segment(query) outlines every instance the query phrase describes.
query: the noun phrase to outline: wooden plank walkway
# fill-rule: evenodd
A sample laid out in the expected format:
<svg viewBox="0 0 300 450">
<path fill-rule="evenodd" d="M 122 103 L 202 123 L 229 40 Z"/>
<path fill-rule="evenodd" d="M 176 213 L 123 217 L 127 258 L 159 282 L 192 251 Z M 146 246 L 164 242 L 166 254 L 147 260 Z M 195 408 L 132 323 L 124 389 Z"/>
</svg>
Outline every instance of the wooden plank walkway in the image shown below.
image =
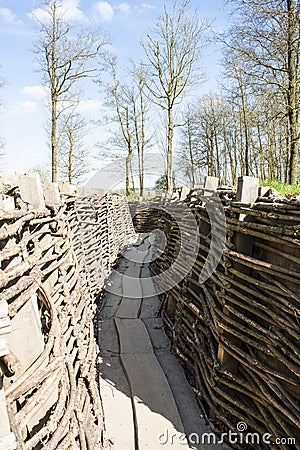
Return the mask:
<svg viewBox="0 0 300 450">
<path fill-rule="evenodd" d="M 100 355 L 100 388 L 103 405 L 106 433 L 112 450 L 146 450 L 167 449 L 179 450 L 184 448 L 225 450 L 225 446 L 193 444 L 188 445 L 184 437 L 194 433 L 200 436 L 210 431 L 201 417 L 201 413 L 192 390 L 185 377 L 184 372 L 176 358 L 170 353 L 170 343 L 164 332 L 162 320 L 158 315 L 160 303 L 154 292 L 147 283 L 147 293 L 142 290 L 141 278 L 150 276 L 148 263 L 151 249 L 148 237 L 143 236 L 139 243 L 126 251 L 117 270 L 128 277 L 121 279 L 112 275 L 109 285 L 114 284 L 114 294 L 106 290 L 104 306 L 99 315 L 98 320 Z"/>
</svg>

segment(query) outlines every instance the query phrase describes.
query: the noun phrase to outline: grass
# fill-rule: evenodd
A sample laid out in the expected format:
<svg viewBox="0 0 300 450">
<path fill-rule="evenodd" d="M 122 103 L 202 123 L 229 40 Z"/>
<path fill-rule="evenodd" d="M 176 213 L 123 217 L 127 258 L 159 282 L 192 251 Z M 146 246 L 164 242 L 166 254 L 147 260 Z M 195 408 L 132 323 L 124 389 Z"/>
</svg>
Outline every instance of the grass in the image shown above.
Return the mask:
<svg viewBox="0 0 300 450">
<path fill-rule="evenodd" d="M 261 186 L 268 186 L 275 189 L 280 194 L 278 195 L 293 194 L 300 195 L 300 184 L 299 182 L 296 186 L 292 185 L 285 184 L 277 180 L 266 180 L 260 183 Z"/>
<path fill-rule="evenodd" d="M 126 199 L 131 200 L 138 200 L 139 198 L 139 196 L 137 195 L 131 195 L 126 197 L 128 198 Z M 146 195 L 142 197 L 144 198 L 142 199 L 148 200 L 146 199 L 151 199 L 155 197 L 155 195 Z"/>
</svg>

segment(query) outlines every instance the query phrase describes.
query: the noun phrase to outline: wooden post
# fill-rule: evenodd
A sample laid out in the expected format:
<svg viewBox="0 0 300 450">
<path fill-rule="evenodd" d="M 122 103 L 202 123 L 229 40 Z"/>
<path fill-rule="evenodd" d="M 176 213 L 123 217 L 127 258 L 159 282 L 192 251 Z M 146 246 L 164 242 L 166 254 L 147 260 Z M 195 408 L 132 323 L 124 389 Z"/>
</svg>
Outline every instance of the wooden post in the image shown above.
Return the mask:
<svg viewBox="0 0 300 450">
<path fill-rule="evenodd" d="M 14 450 L 16 447 L 15 438 L 13 433 L 11 433 L 10 425 L 8 416 L 5 396 L 3 384 L 3 373 L 0 367 L 0 450 Z M 12 331 L 10 319 L 8 315 L 8 306 L 7 302 L 2 300 L 0 303 L 0 358 L 9 355 L 9 349 L 8 344 L 6 339 L 8 335 Z"/>
<path fill-rule="evenodd" d="M 188 195 L 190 192 L 190 188 L 186 186 L 182 186 L 181 189 L 180 195 L 180 199 L 181 201 L 185 200 Z"/>
<path fill-rule="evenodd" d="M 217 177 L 207 176 L 205 179 L 204 186 L 204 196 L 209 196 L 213 194 L 212 190 L 213 191 L 215 191 L 217 189 L 219 182 L 219 178 Z M 205 190 L 206 188 L 207 190 L 206 192 Z"/>
<path fill-rule="evenodd" d="M 60 194 L 59 190 L 58 185 L 57 183 L 50 183 L 48 184 L 43 184 L 43 190 L 46 206 L 60 205 L 61 200 Z"/>
<path fill-rule="evenodd" d="M 45 209 L 45 203 L 42 185 L 39 174 L 33 173 L 29 175 L 23 175 L 19 176 L 19 183 L 21 199 L 25 202 L 29 203 L 33 209 L 41 210 Z"/>
<path fill-rule="evenodd" d="M 10 351 L 17 358 L 19 365 L 18 369 L 15 374 L 10 380 L 15 380 L 30 367 L 30 366 L 41 354 L 45 345 L 43 335 L 41 329 L 41 321 L 39 315 L 37 299 L 37 295 L 35 293 L 30 300 L 26 302 L 12 319 L 11 322 L 11 332 L 6 337 Z M 4 379 L 4 387 L 7 388 L 10 384 L 8 380 Z"/>
<path fill-rule="evenodd" d="M 1 410 L 0 419 L 0 450 L 16 450 L 16 443 L 14 434 L 11 432 L 9 420 L 7 410 L 6 401 L 2 381 L 2 375 L 0 375 L 0 412 Z"/>
<path fill-rule="evenodd" d="M 242 176 L 244 177 L 239 177 L 238 182 L 237 201 L 244 203 L 251 203 L 255 202 L 258 196 L 259 181 L 256 177 Z M 240 233 L 236 233 L 234 237 L 235 251 L 248 256 L 252 256 L 254 237 Z M 232 358 L 232 356 L 228 354 L 222 345 L 219 345 L 218 352 L 218 359 L 222 367 L 236 374 L 238 370 L 238 361 Z M 249 275 L 251 270 L 250 268 L 238 263 L 234 263 L 234 268 L 243 273 Z M 227 337 L 232 340 L 236 346 L 240 346 L 240 340 L 234 336 L 231 335 Z M 241 214 L 239 216 L 239 220 L 247 222 L 247 221 L 251 221 L 251 218 Z M 222 312 L 230 316 L 225 305 Z"/>
</svg>

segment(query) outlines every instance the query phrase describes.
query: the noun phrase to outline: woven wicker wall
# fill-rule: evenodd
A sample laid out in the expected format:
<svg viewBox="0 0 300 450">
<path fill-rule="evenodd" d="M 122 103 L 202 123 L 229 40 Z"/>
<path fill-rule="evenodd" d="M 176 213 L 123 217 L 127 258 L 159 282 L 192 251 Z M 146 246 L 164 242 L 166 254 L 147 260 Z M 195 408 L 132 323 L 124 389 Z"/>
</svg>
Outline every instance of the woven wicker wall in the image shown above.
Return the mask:
<svg viewBox="0 0 300 450">
<path fill-rule="evenodd" d="M 94 197 L 79 199 L 68 196 L 58 205 L 42 210 L 0 212 L 0 256 L 1 260 L 0 283 L 0 359 L 1 365 L 0 406 L 1 411 L 0 428 L 0 448 L 4 450 L 15 449 L 83 449 L 87 448 L 102 449 L 105 442 L 102 411 L 97 381 L 96 362 L 98 354 L 93 322 L 96 308 L 95 299 L 103 286 L 104 281 L 121 248 L 131 242 L 135 236 L 126 200 L 118 196 L 107 195 L 101 199 Z"/>
<path fill-rule="evenodd" d="M 248 443 L 247 448 L 300 449 L 299 419 L 300 414 L 300 354 L 299 349 L 300 327 L 300 204 L 298 200 L 279 199 L 275 202 L 270 199 L 260 199 L 256 204 L 248 205 L 222 199 L 226 220 L 226 243 L 220 263 L 209 278 L 203 283 L 199 283 L 199 277 L 209 253 L 215 251 L 211 244 L 211 225 L 204 201 L 195 195 L 190 195 L 185 204 L 193 213 L 199 227 L 200 243 L 197 255 L 193 255 L 192 247 L 186 246 L 185 227 L 178 224 L 155 205 L 143 203 L 131 207 L 136 227 L 139 232 L 156 228 L 164 229 L 168 239 L 164 253 L 152 263 L 152 276 L 162 273 L 176 260 L 180 247 L 185 248 L 187 258 L 197 256 L 188 276 L 167 292 L 164 314 L 165 323 L 171 337 L 174 350 L 192 376 L 196 394 L 207 420 L 216 432 L 236 432 L 238 422 L 244 422 L 248 427 L 248 432 L 271 433 L 273 443 L 276 438 L 295 438 L 298 443 L 290 445 L 285 440 L 273 446 L 260 441 L 259 445 Z M 225 225 L 221 222 L 215 223 L 217 231 Z M 245 444 L 235 444 L 234 448 L 245 448 Z M 218 222 L 217 216 L 213 219 Z"/>
</svg>

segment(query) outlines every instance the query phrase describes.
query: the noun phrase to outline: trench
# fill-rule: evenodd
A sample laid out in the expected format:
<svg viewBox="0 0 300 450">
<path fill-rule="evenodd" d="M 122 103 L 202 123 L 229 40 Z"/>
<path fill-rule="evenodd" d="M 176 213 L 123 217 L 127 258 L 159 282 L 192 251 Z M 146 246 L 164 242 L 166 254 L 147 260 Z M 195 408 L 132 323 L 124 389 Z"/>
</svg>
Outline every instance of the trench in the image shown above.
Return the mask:
<svg viewBox="0 0 300 450">
<path fill-rule="evenodd" d="M 151 282 L 142 284 L 142 279 L 151 280 L 149 266 L 151 258 L 151 246 L 149 234 L 140 234 L 137 243 L 124 251 L 106 285 L 102 305 L 98 312 L 97 317 L 100 354 L 100 389 L 103 405 L 106 434 L 109 446 L 115 450 L 172 449 L 192 448 L 197 449 L 225 449 L 224 445 L 204 445 L 202 436 L 211 431 L 204 421 L 192 389 L 178 360 L 171 352 L 171 343 L 165 333 L 161 316 L 161 303 Z"/>
</svg>

